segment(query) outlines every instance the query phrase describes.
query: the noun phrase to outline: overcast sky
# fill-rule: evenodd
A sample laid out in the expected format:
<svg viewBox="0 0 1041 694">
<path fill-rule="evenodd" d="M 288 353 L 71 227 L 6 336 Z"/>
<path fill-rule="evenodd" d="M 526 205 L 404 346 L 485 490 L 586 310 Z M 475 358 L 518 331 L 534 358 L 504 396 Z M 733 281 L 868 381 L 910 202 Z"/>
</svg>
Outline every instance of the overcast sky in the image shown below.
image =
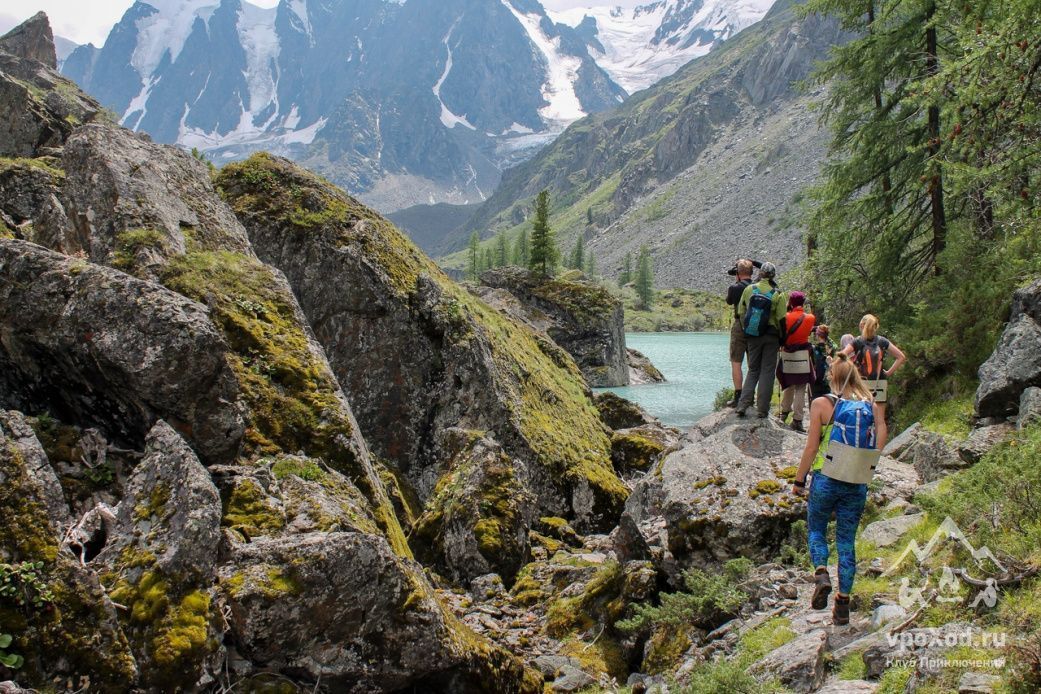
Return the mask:
<svg viewBox="0 0 1041 694">
<path fill-rule="evenodd" d="M 0 31 L 5 31 L 40 10 L 47 12 L 55 33 L 79 43 L 92 42 L 100 46 L 110 30 L 134 0 L 0 0 Z M 650 0 L 543 0 L 543 5 L 550 9 L 561 9 L 586 6 L 609 5 L 635 6 Z M 279 0 L 247 0 L 253 4 L 268 7 L 275 6 Z"/>
</svg>

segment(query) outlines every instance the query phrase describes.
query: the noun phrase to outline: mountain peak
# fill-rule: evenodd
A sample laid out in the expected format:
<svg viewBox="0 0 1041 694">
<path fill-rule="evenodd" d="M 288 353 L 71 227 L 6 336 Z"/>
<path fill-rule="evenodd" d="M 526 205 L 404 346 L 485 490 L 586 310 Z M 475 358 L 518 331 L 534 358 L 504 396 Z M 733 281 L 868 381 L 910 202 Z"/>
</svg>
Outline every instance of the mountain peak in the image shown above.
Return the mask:
<svg viewBox="0 0 1041 694">
<path fill-rule="evenodd" d="M 0 50 L 25 59 L 34 60 L 52 68 L 57 68 L 57 60 L 52 30 L 47 16 L 42 10 L 0 38 Z"/>
</svg>

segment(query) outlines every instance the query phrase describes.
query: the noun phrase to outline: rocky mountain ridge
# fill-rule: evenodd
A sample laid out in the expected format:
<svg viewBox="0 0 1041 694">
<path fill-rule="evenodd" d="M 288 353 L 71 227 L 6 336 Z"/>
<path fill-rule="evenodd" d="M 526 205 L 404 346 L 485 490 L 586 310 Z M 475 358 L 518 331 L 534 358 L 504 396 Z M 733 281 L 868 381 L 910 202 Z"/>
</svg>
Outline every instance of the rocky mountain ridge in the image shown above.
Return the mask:
<svg viewBox="0 0 1041 694">
<path fill-rule="evenodd" d="M 616 108 L 578 121 L 536 157 L 510 171 L 492 197 L 479 207 L 469 222 L 445 238 L 438 252 L 448 254 L 463 246 L 471 231 L 516 233 L 528 221 L 531 198 L 542 188 L 550 189 L 558 234 L 564 247 L 581 233 L 608 277 L 619 272 L 626 252 L 635 257 L 641 245 L 650 246 L 658 285 L 719 289 L 734 255 L 763 256 L 789 268 L 803 256 L 801 233 L 794 221 L 802 189 L 816 178 L 826 145 L 809 105 L 820 95 L 802 93 L 799 87 L 812 68 L 843 35 L 836 23 L 813 15 L 802 17 L 793 2 L 777 3 L 761 22 L 748 28 L 718 48 Z M 453 268 L 459 257 L 450 255 L 445 264 Z"/>
<path fill-rule="evenodd" d="M 101 48 L 81 46 L 62 63 L 62 71 L 116 113 L 124 126 L 149 133 L 157 141 L 199 148 L 221 164 L 263 149 L 290 156 L 387 211 L 419 203 L 480 201 L 496 186 L 502 168 L 524 157 L 574 119 L 621 101 L 625 94 L 591 58 L 585 44 L 573 28 L 553 22 L 536 0 L 454 0 L 432 3 L 377 0 L 335 5 L 314 0 L 284 0 L 267 10 L 241 0 L 140 0 L 129 8 Z"/>
</svg>

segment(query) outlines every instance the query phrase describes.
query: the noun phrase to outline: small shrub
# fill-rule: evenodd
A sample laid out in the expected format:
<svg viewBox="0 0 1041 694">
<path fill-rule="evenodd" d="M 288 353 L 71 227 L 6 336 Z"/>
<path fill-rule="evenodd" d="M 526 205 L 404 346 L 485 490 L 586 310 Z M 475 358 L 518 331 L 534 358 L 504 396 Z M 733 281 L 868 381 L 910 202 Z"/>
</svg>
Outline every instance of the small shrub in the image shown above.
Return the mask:
<svg viewBox="0 0 1041 694">
<path fill-rule="evenodd" d="M 24 659 L 21 655 L 6 653 L 13 640 L 12 636 L 8 634 L 0 633 L 0 665 L 13 670 L 18 669 L 22 666 Z"/>
<path fill-rule="evenodd" d="M 734 397 L 736 391 L 731 387 L 726 387 L 717 392 L 713 405 L 714 411 L 721 411 L 727 407 Z"/>
<path fill-rule="evenodd" d="M 643 631 L 658 625 L 682 625 L 716 626 L 735 613 L 738 607 L 748 599 L 748 595 L 737 583 L 748 575 L 752 563 L 746 559 L 737 559 L 727 563 L 722 573 L 708 573 L 695 569 L 685 572 L 683 578 L 685 591 L 660 594 L 660 605 L 634 604 L 632 617 L 616 622 L 617 629 L 629 633 Z"/>
</svg>

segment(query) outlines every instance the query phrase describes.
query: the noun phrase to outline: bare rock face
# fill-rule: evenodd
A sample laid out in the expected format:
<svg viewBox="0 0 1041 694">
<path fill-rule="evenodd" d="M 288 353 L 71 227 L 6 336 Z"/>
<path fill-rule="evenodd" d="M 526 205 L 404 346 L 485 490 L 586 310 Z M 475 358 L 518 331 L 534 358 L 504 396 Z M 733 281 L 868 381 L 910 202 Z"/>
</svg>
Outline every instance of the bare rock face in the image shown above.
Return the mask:
<svg viewBox="0 0 1041 694">
<path fill-rule="evenodd" d="M 127 444 L 139 443 L 156 418 L 164 418 L 188 433 L 200 454 L 211 460 L 226 460 L 236 456 L 244 430 L 238 387 L 224 357 L 227 346 L 200 305 L 159 286 L 21 241 L 0 239 L 0 392 L 6 406 L 32 411 L 52 410 L 87 424 L 97 425 Z"/>
<path fill-rule="evenodd" d="M 192 250 L 219 250 L 253 257 L 244 229 L 231 211 L 216 195 L 205 164 L 180 149 L 154 144 L 145 137 L 120 128 L 101 125 L 91 125 L 77 129 L 66 143 L 61 163 L 65 176 L 61 199 L 70 223 L 60 250 L 71 253 L 83 251 L 94 262 L 113 266 L 147 279 L 156 279 L 160 270 L 168 260 Z"/>
<path fill-rule="evenodd" d="M 54 43 L 53 34 L 46 14 L 42 10 L 4 35 L 0 39 L 0 50 L 21 58 L 38 62 L 52 69 L 57 69 L 57 60 Z"/>
<path fill-rule="evenodd" d="M 217 184 L 246 227 L 258 256 L 285 272 L 319 341 L 324 347 L 373 450 L 394 465 L 424 505 L 444 501 L 437 488 L 456 458 L 456 452 L 439 433 L 454 428 L 480 432 L 509 458 L 514 482 L 534 498 L 539 515 L 571 517 L 583 531 L 613 527 L 627 491 L 610 466 L 609 442 L 578 369 L 567 354 L 545 337 L 503 316 L 459 287 L 385 220 L 329 184 L 283 160 L 260 154 L 243 163 L 224 167 Z M 515 564 L 525 548 L 506 541 L 502 549 L 511 555 L 491 563 L 500 567 Z M 468 532 L 479 546 L 477 524 L 493 521 L 492 505 L 484 504 Z M 486 574 L 488 568 L 474 561 L 473 569 Z"/>
<path fill-rule="evenodd" d="M 0 39 L 0 157 L 32 157 L 45 153 L 46 149 L 60 147 L 77 125 L 97 120 L 103 113 L 103 109 L 95 100 L 80 92 L 74 83 L 63 77 L 56 71 L 53 44 L 49 41 L 50 29 L 45 16 L 38 14 Z"/>
<path fill-rule="evenodd" d="M 644 354 L 635 349 L 627 348 L 627 360 L 630 385 L 642 385 L 652 383 L 659 383 L 667 381 L 665 377 Z"/>
<path fill-rule="evenodd" d="M 527 270 L 515 267 L 505 267 L 486 271 L 480 277 L 481 286 L 475 289 L 477 294 L 516 319 L 544 332 L 574 358 L 590 386 L 595 387 L 623 386 L 630 383 L 624 332 L 622 304 L 605 289 L 590 283 L 560 279 L 540 280 Z M 517 302 L 495 300 L 497 293 L 487 292 L 486 288 L 508 292 Z"/>
</svg>

